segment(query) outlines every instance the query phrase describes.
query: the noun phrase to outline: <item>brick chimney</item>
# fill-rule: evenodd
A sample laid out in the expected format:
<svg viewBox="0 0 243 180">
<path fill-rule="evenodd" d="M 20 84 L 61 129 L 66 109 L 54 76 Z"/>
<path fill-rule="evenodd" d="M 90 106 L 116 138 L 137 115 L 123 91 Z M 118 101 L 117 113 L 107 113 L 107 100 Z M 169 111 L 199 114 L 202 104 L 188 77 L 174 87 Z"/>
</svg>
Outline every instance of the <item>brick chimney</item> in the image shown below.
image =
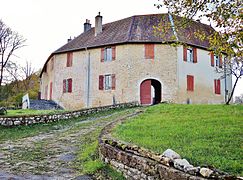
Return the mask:
<svg viewBox="0 0 243 180">
<path fill-rule="evenodd" d="M 67 39 L 67 42 L 70 42 L 72 39 L 70 35 L 70 38 Z"/>
<path fill-rule="evenodd" d="M 91 27 L 90 20 L 86 19 L 86 22 L 84 24 L 84 32 L 86 32 L 91 29 Z"/>
<path fill-rule="evenodd" d="M 100 11 L 97 16 L 95 18 L 95 36 L 96 36 L 100 33 L 102 32 L 102 16 L 100 15 Z"/>
</svg>

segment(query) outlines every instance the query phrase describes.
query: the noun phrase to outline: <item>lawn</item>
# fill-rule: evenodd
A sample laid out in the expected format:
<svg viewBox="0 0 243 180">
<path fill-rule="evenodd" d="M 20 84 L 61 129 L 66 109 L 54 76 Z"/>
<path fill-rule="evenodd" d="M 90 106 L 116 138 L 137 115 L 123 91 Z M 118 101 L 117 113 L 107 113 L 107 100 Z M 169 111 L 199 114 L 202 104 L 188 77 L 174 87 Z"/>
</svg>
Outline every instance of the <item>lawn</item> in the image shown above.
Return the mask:
<svg viewBox="0 0 243 180">
<path fill-rule="evenodd" d="M 64 112 L 64 110 L 40 110 L 24 109 L 19 109 L 15 110 L 7 110 L 7 114 L 4 116 L 17 116 L 30 115 L 34 115 L 47 114 L 51 114 L 59 112 Z"/>
<path fill-rule="evenodd" d="M 126 122 L 118 126 L 114 129 L 113 136 L 117 137 L 121 139 L 160 153 L 163 153 L 166 149 L 170 148 L 177 152 L 184 158 L 188 159 L 190 163 L 196 166 L 201 165 L 210 165 L 231 174 L 243 176 L 243 152 L 242 148 L 243 142 L 243 106 L 239 106 L 233 105 L 229 106 L 223 105 L 183 105 L 161 104 L 156 106 L 152 106 L 146 109 L 145 113 Z"/>
</svg>

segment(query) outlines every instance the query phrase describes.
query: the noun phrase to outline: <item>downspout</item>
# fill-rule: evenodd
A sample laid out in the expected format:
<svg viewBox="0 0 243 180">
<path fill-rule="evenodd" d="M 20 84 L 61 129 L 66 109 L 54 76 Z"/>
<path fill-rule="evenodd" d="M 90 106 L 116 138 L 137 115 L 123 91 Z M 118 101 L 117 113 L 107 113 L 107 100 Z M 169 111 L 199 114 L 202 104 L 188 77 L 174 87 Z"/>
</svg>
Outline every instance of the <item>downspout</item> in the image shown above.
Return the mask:
<svg viewBox="0 0 243 180">
<path fill-rule="evenodd" d="M 227 85 L 227 81 L 226 77 L 227 79 L 226 72 L 226 68 L 225 57 L 224 60 L 224 71 L 225 83 L 224 81 L 225 85 L 225 102 L 226 104 L 228 97 L 227 99 L 228 94 Z"/>
<path fill-rule="evenodd" d="M 88 54 L 86 55 L 88 55 L 87 59 L 88 61 L 87 76 L 87 95 L 86 104 L 88 108 L 90 105 L 90 101 L 89 103 L 90 99 L 90 53 L 87 48 L 87 46 L 85 49 Z"/>
</svg>

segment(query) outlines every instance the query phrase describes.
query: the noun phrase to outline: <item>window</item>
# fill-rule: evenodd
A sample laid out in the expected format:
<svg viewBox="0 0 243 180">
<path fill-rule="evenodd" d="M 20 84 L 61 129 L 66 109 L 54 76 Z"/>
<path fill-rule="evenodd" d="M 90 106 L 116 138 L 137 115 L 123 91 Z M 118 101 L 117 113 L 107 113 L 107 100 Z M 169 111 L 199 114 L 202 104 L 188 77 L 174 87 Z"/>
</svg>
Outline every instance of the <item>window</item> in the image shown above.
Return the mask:
<svg viewBox="0 0 243 180">
<path fill-rule="evenodd" d="M 101 50 L 101 62 L 107 62 L 112 61 L 116 59 L 116 48 L 114 45 L 113 47 L 109 47 L 103 48 Z"/>
<path fill-rule="evenodd" d="M 100 75 L 99 78 L 99 90 L 115 90 L 116 82 L 115 74 L 109 74 L 107 75 Z"/>
<path fill-rule="evenodd" d="M 105 75 L 105 82 L 104 80 L 105 86 L 105 90 L 107 90 L 111 89 L 112 79 L 111 80 L 111 75 Z"/>
<path fill-rule="evenodd" d="M 67 54 L 67 58 L 66 67 L 71 67 L 72 65 L 73 57 L 73 53 L 72 52 L 68 52 Z"/>
<path fill-rule="evenodd" d="M 146 44 L 144 45 L 145 49 L 145 59 L 154 59 L 154 44 Z"/>
<path fill-rule="evenodd" d="M 220 81 L 220 79 L 215 79 L 214 82 L 214 86 L 215 94 L 221 94 Z"/>
<path fill-rule="evenodd" d="M 63 93 L 68 93 L 66 92 L 71 93 L 72 91 L 72 78 L 68 78 L 70 79 L 64 79 L 63 82 Z"/>
<path fill-rule="evenodd" d="M 194 91 L 194 76 L 190 75 L 187 75 L 187 91 Z"/>
<path fill-rule="evenodd" d="M 184 46 L 183 49 L 184 49 L 183 52 L 183 60 L 187 62 L 197 63 L 197 48 L 193 47 L 188 47 Z"/>
<path fill-rule="evenodd" d="M 220 55 L 215 55 L 212 51 L 211 53 L 211 65 L 212 67 L 216 66 L 217 67 L 222 68 L 222 56 Z"/>
</svg>

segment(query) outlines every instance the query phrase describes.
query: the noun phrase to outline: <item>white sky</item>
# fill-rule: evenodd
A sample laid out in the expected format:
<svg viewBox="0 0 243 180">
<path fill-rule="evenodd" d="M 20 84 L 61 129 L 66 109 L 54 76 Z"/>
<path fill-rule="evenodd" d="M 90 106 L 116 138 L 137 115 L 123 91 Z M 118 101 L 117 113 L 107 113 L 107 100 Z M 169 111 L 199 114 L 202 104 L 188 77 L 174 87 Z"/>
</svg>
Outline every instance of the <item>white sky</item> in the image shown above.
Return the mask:
<svg viewBox="0 0 243 180">
<path fill-rule="evenodd" d="M 133 15 L 150 14 L 163 13 L 167 11 L 165 10 L 158 9 L 153 5 L 159 1 L 157 0 L 117 0 L 119 1 L 111 0 L 67 0 L 0 0 L 1 9 L 0 12 L 0 17 L 7 25 L 27 39 L 26 44 L 27 46 L 19 50 L 17 53 L 19 63 L 24 64 L 26 60 L 31 61 L 36 70 L 41 69 L 46 60 L 51 53 L 66 43 L 68 38 L 76 36 L 83 32 L 83 24 L 87 18 L 91 21 L 92 26 L 94 26 L 94 18 L 100 11 L 103 18 L 103 23 L 106 23 L 125 18 Z M 235 94 L 236 95 L 243 93 L 243 80 L 241 80 L 237 87 Z"/>
</svg>

